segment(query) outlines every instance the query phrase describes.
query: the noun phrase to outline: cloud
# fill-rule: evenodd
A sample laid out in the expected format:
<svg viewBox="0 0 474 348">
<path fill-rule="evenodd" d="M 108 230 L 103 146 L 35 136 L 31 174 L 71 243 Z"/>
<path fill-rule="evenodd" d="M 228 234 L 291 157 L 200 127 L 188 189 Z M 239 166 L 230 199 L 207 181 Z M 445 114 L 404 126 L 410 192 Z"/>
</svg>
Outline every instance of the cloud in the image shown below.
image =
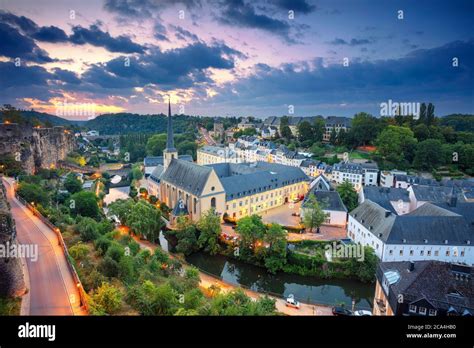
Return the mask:
<svg viewBox="0 0 474 348">
<path fill-rule="evenodd" d="M 251 76 L 225 85 L 217 89 L 218 93 L 210 102 L 230 107 L 238 105 L 248 105 L 256 108 L 272 106 L 282 106 L 283 104 L 314 105 L 329 103 L 340 104 L 341 102 L 357 104 L 363 102 L 378 103 L 387 99 L 407 101 L 433 101 L 434 103 L 454 99 L 461 100 L 472 105 L 472 86 L 474 79 L 474 39 L 466 41 L 458 41 L 436 48 L 413 51 L 401 58 L 373 61 L 355 61 L 345 68 L 342 64 L 322 65 L 320 59 L 313 60 L 313 64 L 285 64 L 279 67 L 269 67 L 265 65 L 259 65 Z M 460 67 L 453 68 L 452 63 L 452 56 L 459 57 Z"/>
<path fill-rule="evenodd" d="M 228 1 L 224 0 L 221 4 L 222 11 L 217 16 L 217 20 L 221 23 L 227 25 L 246 28 L 260 29 L 282 37 L 289 43 L 295 43 L 294 39 L 290 38 L 290 25 L 285 21 L 273 18 L 263 14 L 258 14 L 250 3 L 246 3 L 242 0 Z"/>
<path fill-rule="evenodd" d="M 94 46 L 103 47 L 111 52 L 134 53 L 144 53 L 144 47 L 134 42 L 127 36 L 122 35 L 117 37 L 113 37 L 107 32 L 102 31 L 98 25 L 93 24 L 88 28 L 77 26 L 72 27 L 73 33 L 69 38 L 70 42 L 80 45 L 85 44 L 90 44 Z"/>
<path fill-rule="evenodd" d="M 17 16 L 11 13 L 3 11 L 0 11 L 0 21 L 11 25 L 20 29 L 24 32 L 30 34 L 35 33 L 38 29 L 38 25 L 33 21 L 26 17 L 22 16 Z"/>
<path fill-rule="evenodd" d="M 276 5 L 277 6 L 287 10 L 294 10 L 296 14 L 297 13 L 309 14 L 309 13 L 313 12 L 316 8 L 317 7 L 313 4 L 309 4 L 306 0 L 276 0 L 278 1 L 271 0 L 270 2 Z"/>
<path fill-rule="evenodd" d="M 170 41 L 167 37 L 167 31 L 166 27 L 162 24 L 158 22 L 156 22 L 154 26 L 154 31 L 153 29 L 154 37 L 157 39 L 161 41 Z"/>
<path fill-rule="evenodd" d="M 189 39 L 191 41 L 199 41 L 199 40 L 198 36 L 183 28 L 179 26 L 177 26 L 171 25 L 171 26 L 175 32 L 175 35 L 178 39 L 185 40 L 185 41 Z"/>
<path fill-rule="evenodd" d="M 158 0 L 106 0 L 103 7 L 108 11 L 124 17 L 147 18 L 153 18 L 155 13 L 158 13 L 171 6 L 179 5 L 189 9 L 201 7 L 201 0 Z"/>
<path fill-rule="evenodd" d="M 60 42 L 64 42 L 68 41 L 68 37 L 66 33 L 61 29 L 57 27 L 53 26 L 48 26 L 50 27 L 42 27 L 32 35 L 33 38 L 39 41 L 49 42 L 54 43 Z"/>
<path fill-rule="evenodd" d="M 347 41 L 341 38 L 335 38 L 335 39 L 329 42 L 329 44 L 336 45 L 341 45 L 356 46 L 370 44 L 372 44 L 376 41 L 373 39 L 359 39 L 353 38 L 349 41 Z"/>
<path fill-rule="evenodd" d="M 52 62 L 54 61 L 45 51 L 38 47 L 34 41 L 30 38 L 21 34 L 18 29 L 4 23 L 0 23 L 0 35 L 1 39 L 0 50 L 0 56 L 4 56 L 10 58 L 19 58 L 22 60 L 30 61 L 40 63 Z"/>
</svg>

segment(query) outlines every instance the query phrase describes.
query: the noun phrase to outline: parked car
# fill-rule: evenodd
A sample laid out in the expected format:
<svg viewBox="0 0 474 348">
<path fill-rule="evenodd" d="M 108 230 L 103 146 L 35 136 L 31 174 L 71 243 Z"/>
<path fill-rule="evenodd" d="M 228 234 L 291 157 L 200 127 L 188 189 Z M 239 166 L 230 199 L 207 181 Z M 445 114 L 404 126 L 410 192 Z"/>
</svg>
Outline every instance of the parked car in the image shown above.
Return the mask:
<svg viewBox="0 0 474 348">
<path fill-rule="evenodd" d="M 296 212 L 295 212 L 291 214 L 292 216 L 299 217 L 300 215 L 300 213 Z"/>
<path fill-rule="evenodd" d="M 370 311 L 366 310 L 358 310 L 354 311 L 353 315 L 356 316 L 372 316 L 372 313 Z"/>
<path fill-rule="evenodd" d="M 294 298 L 291 294 L 286 300 L 286 305 L 287 307 L 291 307 L 297 309 L 301 308 L 300 307 L 300 303 L 296 300 Z"/>
<path fill-rule="evenodd" d="M 332 310 L 333 315 L 338 316 L 351 316 L 353 315 L 352 311 L 349 310 L 343 307 L 333 307 Z"/>
</svg>

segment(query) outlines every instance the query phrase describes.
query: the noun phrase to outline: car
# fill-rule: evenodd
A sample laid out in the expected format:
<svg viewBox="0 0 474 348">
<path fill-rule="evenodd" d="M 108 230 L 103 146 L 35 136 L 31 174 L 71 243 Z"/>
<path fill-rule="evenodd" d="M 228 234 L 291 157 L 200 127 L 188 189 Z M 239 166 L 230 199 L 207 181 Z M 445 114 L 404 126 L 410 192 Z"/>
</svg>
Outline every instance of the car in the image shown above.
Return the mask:
<svg viewBox="0 0 474 348">
<path fill-rule="evenodd" d="M 290 295 L 286 300 L 285 306 L 286 305 L 288 307 L 293 307 L 291 308 L 299 309 L 300 307 L 300 303 L 298 301 L 294 299 L 294 297 Z"/>
<path fill-rule="evenodd" d="M 354 311 L 353 315 L 356 316 L 372 316 L 372 313 L 370 311 L 366 310 L 358 310 Z"/>
<path fill-rule="evenodd" d="M 337 306 L 335 307 L 333 307 L 332 310 L 333 315 L 338 316 L 351 316 L 353 315 L 352 311 L 349 310 L 343 307 Z"/>
<path fill-rule="evenodd" d="M 291 214 L 292 216 L 299 217 L 300 215 L 300 213 L 295 212 Z"/>
</svg>

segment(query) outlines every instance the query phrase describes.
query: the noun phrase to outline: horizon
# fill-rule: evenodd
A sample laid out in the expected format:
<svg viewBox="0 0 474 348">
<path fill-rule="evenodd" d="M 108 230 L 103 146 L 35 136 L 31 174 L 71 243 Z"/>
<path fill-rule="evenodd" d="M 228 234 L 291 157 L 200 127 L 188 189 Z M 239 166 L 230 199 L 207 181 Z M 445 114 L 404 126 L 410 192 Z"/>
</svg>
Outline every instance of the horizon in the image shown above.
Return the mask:
<svg viewBox="0 0 474 348">
<path fill-rule="evenodd" d="M 310 117 L 300 115 L 344 115 L 349 118 L 360 111 L 380 116 L 380 104 L 391 100 L 402 103 L 433 103 L 439 115 L 474 113 L 474 25 L 471 20 L 474 3 L 468 0 L 438 1 L 361 1 L 356 4 L 351 0 L 239 1 L 211 0 L 126 2 L 121 0 L 92 1 L 80 4 L 75 1 L 58 2 L 45 0 L 39 4 L 24 0 L 2 3 L 0 10 L 0 35 L 4 38 L 0 44 L 0 71 L 5 78 L 0 82 L 3 91 L 0 102 L 55 115 L 62 104 L 93 105 L 95 114 L 121 113 L 165 114 L 167 96 L 187 114 L 211 117 L 245 117 L 251 115 L 258 118 L 289 114 L 296 117 Z M 76 115 L 68 113 L 63 119 L 78 120 Z"/>
</svg>

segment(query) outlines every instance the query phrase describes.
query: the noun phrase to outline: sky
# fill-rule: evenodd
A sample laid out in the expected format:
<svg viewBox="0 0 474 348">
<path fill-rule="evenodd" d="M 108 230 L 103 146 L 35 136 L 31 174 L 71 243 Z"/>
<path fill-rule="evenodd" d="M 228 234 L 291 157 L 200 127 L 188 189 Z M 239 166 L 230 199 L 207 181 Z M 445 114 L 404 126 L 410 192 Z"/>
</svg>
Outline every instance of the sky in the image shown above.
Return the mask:
<svg viewBox="0 0 474 348">
<path fill-rule="evenodd" d="M 358 112 L 369 112 L 378 117 L 383 102 L 433 102 L 437 116 L 454 113 L 474 113 L 474 0 L 468 0 L 263 0 L 259 1 L 233 0 L 81 0 L 48 1 L 0 0 L 0 103 L 55 114 L 59 110 L 70 119 L 87 119 L 103 113 L 128 112 L 143 114 L 165 113 L 168 95 L 173 105 L 173 112 L 206 116 L 250 116 L 261 117 L 287 115 L 304 116 L 323 115 L 352 116 Z M 77 108 L 94 105 L 94 115 L 82 115 Z"/>
</svg>

